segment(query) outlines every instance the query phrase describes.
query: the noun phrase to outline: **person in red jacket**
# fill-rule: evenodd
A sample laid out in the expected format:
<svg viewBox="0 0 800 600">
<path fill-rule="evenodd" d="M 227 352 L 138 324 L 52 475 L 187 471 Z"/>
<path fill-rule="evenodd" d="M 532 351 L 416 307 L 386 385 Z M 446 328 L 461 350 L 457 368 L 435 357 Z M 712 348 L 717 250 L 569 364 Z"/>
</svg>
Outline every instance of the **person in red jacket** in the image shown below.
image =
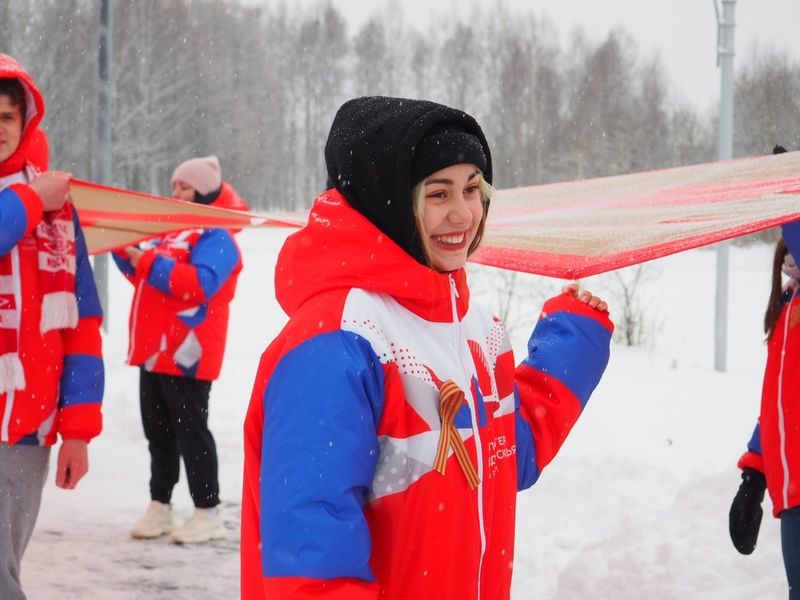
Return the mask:
<svg viewBox="0 0 800 600">
<path fill-rule="evenodd" d="M 227 332 L 229 308 L 242 266 L 241 253 L 230 231 L 212 228 L 172 233 L 114 254 L 115 261 L 122 272 L 135 287 L 129 322 L 130 338 L 127 362 L 140 367 L 140 400 L 142 420 L 151 458 L 150 503 L 145 514 L 131 530 L 132 537 L 147 539 L 169 534 L 175 543 L 201 543 L 225 537 L 225 530 L 218 511 L 219 497 L 218 466 L 215 441 L 208 427 L 208 405 L 212 382 L 220 373 Z M 172 198 L 220 207 L 245 210 L 247 206 L 231 185 L 222 180 L 218 157 L 210 156 L 185 161 L 176 168 L 172 177 Z M 179 527 L 175 527 L 170 504 L 173 489 L 178 481 L 181 455 L 195 509 L 191 518 Z"/>
<path fill-rule="evenodd" d="M 37 127 L 44 115 L 44 99 L 31 78 L 12 57 L 0 53 L 0 524 L 0 598 L 11 600 L 25 599 L 20 582 L 20 563 L 35 526 L 48 467 L 51 446 L 61 437 L 56 473 L 56 486 L 72 490 L 89 470 L 87 444 L 102 428 L 101 406 L 104 384 L 100 329 L 102 315 L 83 234 L 68 196 L 69 174 L 42 172 L 48 165 L 46 138 Z"/>
<path fill-rule="evenodd" d="M 764 327 L 767 338 L 767 359 L 763 381 L 760 414 L 746 451 L 737 463 L 742 472 L 742 481 L 733 501 L 729 514 L 729 532 L 735 548 L 742 554 L 751 554 L 755 549 L 763 513 L 761 504 L 768 489 L 775 517 L 780 519 L 782 551 L 789 589 L 789 600 L 800 599 L 800 428 L 800 371 L 795 367 L 800 361 L 800 290 L 800 270 L 794 257 L 800 256 L 800 221 L 782 226 L 782 237 L 776 245 L 773 263 L 771 293 L 764 319 Z"/>
<path fill-rule="evenodd" d="M 517 366 L 501 319 L 471 300 L 464 265 L 481 242 L 491 194 L 492 166 L 489 147 L 478 123 L 462 111 L 428 101 L 368 96 L 346 102 L 335 116 L 325 149 L 330 188 L 317 197 L 305 227 L 288 238 L 279 255 L 275 275 L 276 295 L 290 321 L 262 355 L 246 417 L 241 540 L 242 598 L 326 598 L 347 600 L 425 598 L 507 599 L 511 591 L 516 492 L 533 485 L 562 444 L 606 368 L 612 328 L 604 301 L 573 284 L 545 304 L 529 344 L 529 356 Z"/>
</svg>

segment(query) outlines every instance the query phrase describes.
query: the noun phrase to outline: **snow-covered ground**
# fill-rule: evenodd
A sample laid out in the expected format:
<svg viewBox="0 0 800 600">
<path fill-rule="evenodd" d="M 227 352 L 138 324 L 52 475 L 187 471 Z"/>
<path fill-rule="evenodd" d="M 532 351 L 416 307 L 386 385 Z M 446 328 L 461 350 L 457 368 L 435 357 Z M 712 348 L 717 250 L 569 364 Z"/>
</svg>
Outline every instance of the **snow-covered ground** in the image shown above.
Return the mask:
<svg viewBox="0 0 800 600">
<path fill-rule="evenodd" d="M 765 353 L 760 326 L 768 293 L 771 248 L 757 246 L 731 250 L 728 368 L 725 374 L 713 370 L 714 251 L 696 250 L 656 261 L 647 267 L 652 280 L 645 291 L 653 341 L 646 347 L 629 348 L 615 343 L 608 371 L 566 444 L 534 488 L 519 496 L 513 599 L 736 600 L 786 597 L 778 525 L 767 499 L 758 550 L 747 558 L 735 553 L 727 533 L 727 513 L 740 479 L 735 464 L 755 425 Z M 137 371 L 124 365 L 131 288 L 112 267 L 109 330 L 105 339 L 107 384 L 104 434 L 90 445 L 91 471 L 76 491 L 60 491 L 50 480 L 46 488 L 38 526 L 23 563 L 23 582 L 31 600 L 238 599 L 238 529 L 242 468 L 242 424 L 259 355 L 286 320 L 273 298 L 274 259 L 287 230 L 244 231 L 239 237 L 246 262 L 233 308 L 227 354 L 221 378 L 212 386 L 211 425 L 219 447 L 222 506 L 229 539 L 200 547 L 177 547 L 167 540 L 133 541 L 127 532 L 148 504 L 148 456 L 139 418 Z M 172 500 L 178 516 L 189 517 L 192 504 L 183 478 Z M 583 282 L 594 291 L 603 291 L 611 304 L 612 318 L 620 313 L 616 299 L 607 293 L 608 279 L 600 277 Z M 514 328 L 514 346 L 520 358 L 530 326 Z M 540 306 L 530 306 L 528 314 L 516 318 L 534 322 Z M 553 281 L 537 280 L 539 285 L 554 286 Z"/>
</svg>

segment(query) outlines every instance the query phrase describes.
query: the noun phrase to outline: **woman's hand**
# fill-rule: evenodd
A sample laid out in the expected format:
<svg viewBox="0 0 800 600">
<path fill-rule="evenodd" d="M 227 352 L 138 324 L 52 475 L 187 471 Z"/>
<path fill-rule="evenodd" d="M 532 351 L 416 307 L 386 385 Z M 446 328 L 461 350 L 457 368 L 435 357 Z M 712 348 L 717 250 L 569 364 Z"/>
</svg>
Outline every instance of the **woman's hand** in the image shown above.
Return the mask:
<svg viewBox="0 0 800 600">
<path fill-rule="evenodd" d="M 139 261 L 143 253 L 143 251 L 138 248 L 134 246 L 128 246 L 124 249 L 126 254 L 127 254 L 133 268 L 136 269 Z"/>
<path fill-rule="evenodd" d="M 598 296 L 593 295 L 590 291 L 586 290 L 581 291 L 578 283 L 572 283 L 565 286 L 562 290 L 562 292 L 570 293 L 574 297 L 580 301 L 587 304 L 591 307 L 603 312 L 605 312 L 609 309 L 607 303 Z"/>
</svg>

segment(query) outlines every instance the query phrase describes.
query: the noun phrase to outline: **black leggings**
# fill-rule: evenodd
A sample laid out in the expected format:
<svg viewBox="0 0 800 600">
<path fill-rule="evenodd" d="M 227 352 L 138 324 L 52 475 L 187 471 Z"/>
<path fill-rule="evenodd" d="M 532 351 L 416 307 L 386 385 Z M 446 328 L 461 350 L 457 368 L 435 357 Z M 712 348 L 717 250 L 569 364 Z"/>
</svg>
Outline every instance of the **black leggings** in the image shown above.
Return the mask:
<svg viewBox="0 0 800 600">
<path fill-rule="evenodd" d="M 140 406 L 144 432 L 149 444 L 151 459 L 151 471 L 150 488 L 151 499 L 164 503 L 170 503 L 173 488 L 179 480 L 180 460 L 182 455 L 192 500 L 197 508 L 210 508 L 219 505 L 218 463 L 214 439 L 208 428 L 208 406 L 211 382 L 191 378 L 152 373 L 140 368 Z"/>
</svg>

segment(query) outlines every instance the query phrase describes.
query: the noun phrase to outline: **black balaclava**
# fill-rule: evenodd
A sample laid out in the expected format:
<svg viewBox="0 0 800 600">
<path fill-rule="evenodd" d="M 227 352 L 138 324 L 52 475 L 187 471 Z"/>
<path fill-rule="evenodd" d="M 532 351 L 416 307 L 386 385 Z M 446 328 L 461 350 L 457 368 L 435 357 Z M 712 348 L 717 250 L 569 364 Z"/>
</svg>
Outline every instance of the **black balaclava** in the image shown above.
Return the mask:
<svg viewBox="0 0 800 600">
<path fill-rule="evenodd" d="M 490 150 L 484 134 L 475 119 L 462 111 L 429 101 L 375 96 L 352 99 L 341 106 L 334 119 L 325 148 L 325 156 L 330 187 L 335 187 L 349 203 L 421 264 L 426 264 L 425 255 L 418 235 L 411 192 L 414 185 L 435 171 L 459 163 L 473 163 L 480 168 L 486 181 L 492 182 L 492 167 Z"/>
</svg>

